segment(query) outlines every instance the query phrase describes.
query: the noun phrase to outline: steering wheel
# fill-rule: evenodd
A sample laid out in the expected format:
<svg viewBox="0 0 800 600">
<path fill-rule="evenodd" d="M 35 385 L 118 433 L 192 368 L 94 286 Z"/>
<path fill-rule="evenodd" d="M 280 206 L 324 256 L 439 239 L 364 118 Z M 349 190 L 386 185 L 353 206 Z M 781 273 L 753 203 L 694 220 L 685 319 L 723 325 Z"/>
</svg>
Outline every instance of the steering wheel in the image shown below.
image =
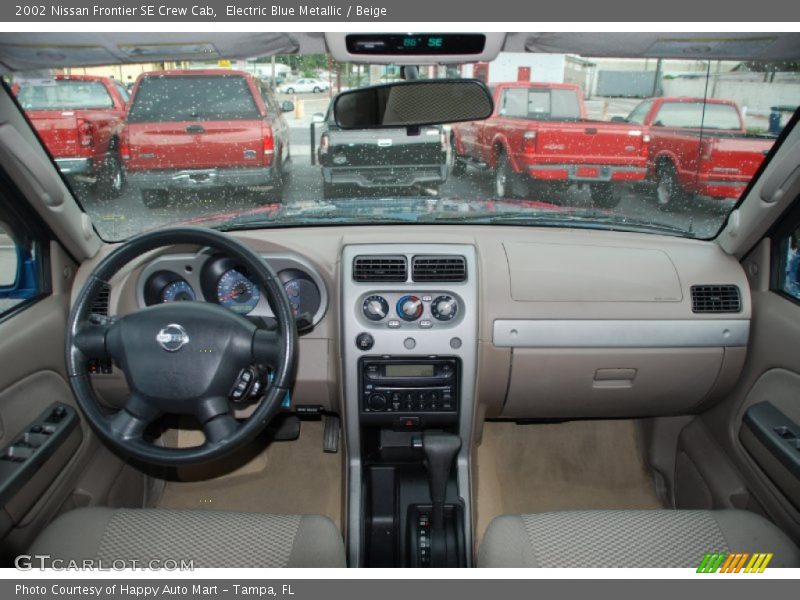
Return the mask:
<svg viewBox="0 0 800 600">
<path fill-rule="evenodd" d="M 200 464 L 226 455 L 253 440 L 272 419 L 293 382 L 296 360 L 297 336 L 294 316 L 283 286 L 272 268 L 255 252 L 233 238 L 214 230 L 186 227 L 164 229 L 136 236 L 112 252 L 95 267 L 80 291 L 70 314 L 66 339 L 66 358 L 70 385 L 79 407 L 100 438 L 121 453 L 147 463 L 165 466 Z M 205 245 L 237 261 L 265 293 L 277 321 L 276 331 L 259 328 L 252 322 L 219 305 L 205 302 L 179 302 L 155 305 L 110 320 L 91 315 L 92 300 L 114 274 L 133 259 L 149 251 L 177 244 Z M 158 446 L 145 439 L 144 432 L 148 425 L 163 415 L 193 415 L 202 426 L 206 441 L 200 446 L 179 449 Z M 123 372 L 131 393 L 122 409 L 112 414 L 99 403 L 90 381 L 87 365 L 90 359 L 111 359 Z M 229 398 L 241 371 L 252 364 L 263 365 L 271 371 L 272 377 L 263 398 L 248 419 L 241 423 L 234 418 Z"/>
</svg>

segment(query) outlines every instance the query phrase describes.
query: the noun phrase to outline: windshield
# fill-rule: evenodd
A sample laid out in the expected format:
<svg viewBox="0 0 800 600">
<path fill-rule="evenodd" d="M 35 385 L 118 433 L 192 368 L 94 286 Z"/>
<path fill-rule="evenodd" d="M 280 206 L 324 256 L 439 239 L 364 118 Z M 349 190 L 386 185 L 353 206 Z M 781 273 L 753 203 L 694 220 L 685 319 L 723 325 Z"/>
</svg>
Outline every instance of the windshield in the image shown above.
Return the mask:
<svg viewBox="0 0 800 600">
<path fill-rule="evenodd" d="M 18 99 L 22 107 L 27 111 L 52 110 L 88 109 L 95 108 L 109 108 L 113 106 L 113 101 L 103 83 L 94 81 L 68 80 L 51 80 L 31 82 L 23 81 L 19 91 Z"/>
<path fill-rule="evenodd" d="M 663 104 L 655 118 L 654 124 L 658 126 L 682 128 L 726 130 L 735 131 L 744 129 L 735 104 L 727 104 L 696 102 L 670 102 Z"/>
<path fill-rule="evenodd" d="M 224 75 L 189 76 L 185 75 L 157 75 L 143 77 L 139 83 L 127 117 L 129 123 L 159 122 L 201 120 L 221 120 L 260 119 L 260 114 L 252 93 L 244 77 Z"/>
<path fill-rule="evenodd" d="M 122 240 L 145 230 L 186 223 L 225 230 L 339 224 L 441 224 L 592 228 L 709 239 L 716 236 L 800 103 L 799 63 L 599 57 L 549 53 L 503 52 L 492 62 L 418 67 L 420 79 L 476 78 L 488 84 L 495 110 L 487 120 L 406 129 L 344 130 L 336 126 L 330 108 L 333 97 L 349 89 L 399 81 L 410 72 L 397 66 L 337 63 L 327 54 L 275 55 L 242 60 L 184 61 L 64 68 L 15 73 L 7 82 L 76 197 L 105 240 Z"/>
</svg>

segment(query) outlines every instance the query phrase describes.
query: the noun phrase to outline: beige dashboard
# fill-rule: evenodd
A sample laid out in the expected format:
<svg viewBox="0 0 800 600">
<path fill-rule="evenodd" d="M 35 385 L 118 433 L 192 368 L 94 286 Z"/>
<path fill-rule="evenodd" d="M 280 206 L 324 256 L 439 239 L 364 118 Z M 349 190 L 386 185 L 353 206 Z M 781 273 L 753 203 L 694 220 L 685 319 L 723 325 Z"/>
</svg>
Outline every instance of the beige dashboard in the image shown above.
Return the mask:
<svg viewBox="0 0 800 600">
<path fill-rule="evenodd" d="M 465 307 L 477 319 L 478 369 L 476 375 L 476 405 L 479 416 L 518 418 L 645 416 L 686 413 L 722 397 L 738 378 L 745 356 L 751 310 L 748 282 L 740 264 L 714 243 L 652 235 L 588 230 L 494 226 L 427 226 L 320 227 L 265 230 L 231 233 L 260 253 L 294 254 L 313 266 L 326 288 L 328 305 L 320 322 L 300 340 L 299 364 L 294 399 L 299 404 L 318 404 L 338 412 L 341 402 L 341 348 L 355 340 L 340 340 L 341 311 L 354 309 L 340 306 L 342 248 L 352 245 L 397 244 L 399 252 L 407 244 L 471 245 L 476 249 L 477 267 L 469 276 L 478 280 L 478 307 Z M 139 275 L 157 255 L 198 249 L 169 248 L 141 257 L 111 281 L 110 314 L 123 314 L 138 309 L 136 290 Z M 734 286 L 739 291 L 739 311 L 694 313 L 692 286 Z M 98 392 L 109 404 L 121 404 L 127 391 L 122 374 L 116 370 L 112 374 L 94 376 Z M 93 260 L 82 265 L 76 286 L 80 286 L 93 266 L 115 246 L 109 245 Z"/>
</svg>

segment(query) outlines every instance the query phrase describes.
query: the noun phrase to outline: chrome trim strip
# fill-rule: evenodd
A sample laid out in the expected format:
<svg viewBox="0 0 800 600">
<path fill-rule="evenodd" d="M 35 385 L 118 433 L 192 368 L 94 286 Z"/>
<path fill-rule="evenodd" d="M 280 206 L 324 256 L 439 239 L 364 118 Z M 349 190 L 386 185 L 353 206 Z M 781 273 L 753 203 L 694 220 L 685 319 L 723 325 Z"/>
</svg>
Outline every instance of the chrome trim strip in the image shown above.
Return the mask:
<svg viewBox="0 0 800 600">
<path fill-rule="evenodd" d="M 494 320 L 492 342 L 496 347 L 567 348 L 641 348 L 710 347 L 727 347 L 746 346 L 748 341 L 750 321 L 745 319 L 633 320 Z"/>
</svg>

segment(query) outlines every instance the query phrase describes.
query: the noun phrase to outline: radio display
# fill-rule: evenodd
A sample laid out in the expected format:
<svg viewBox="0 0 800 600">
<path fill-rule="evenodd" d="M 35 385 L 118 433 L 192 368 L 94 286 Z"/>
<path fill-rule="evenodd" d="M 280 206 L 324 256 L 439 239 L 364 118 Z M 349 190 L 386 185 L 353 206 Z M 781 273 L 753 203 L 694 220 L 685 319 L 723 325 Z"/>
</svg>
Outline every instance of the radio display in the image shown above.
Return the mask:
<svg viewBox="0 0 800 600">
<path fill-rule="evenodd" d="M 402 377 L 432 377 L 434 374 L 434 365 L 430 364 L 385 364 L 385 375 L 387 378 Z"/>
</svg>

